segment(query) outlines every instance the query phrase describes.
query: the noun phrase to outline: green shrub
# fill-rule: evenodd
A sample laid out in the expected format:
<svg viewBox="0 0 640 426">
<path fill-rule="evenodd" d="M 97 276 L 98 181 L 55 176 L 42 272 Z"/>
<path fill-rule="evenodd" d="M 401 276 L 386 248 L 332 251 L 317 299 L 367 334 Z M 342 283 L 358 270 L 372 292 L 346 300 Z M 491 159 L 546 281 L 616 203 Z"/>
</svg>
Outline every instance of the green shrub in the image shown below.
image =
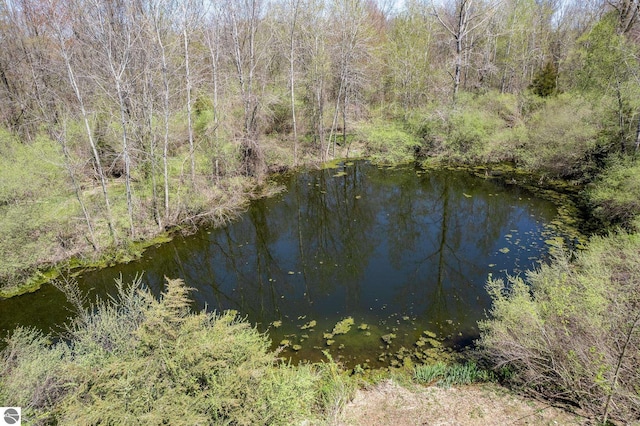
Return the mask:
<svg viewBox="0 0 640 426">
<path fill-rule="evenodd" d="M 493 301 L 490 319 L 480 323 L 481 335 L 480 345 L 487 356 L 497 368 L 507 367 L 512 372 L 511 383 L 537 394 L 575 404 L 606 421 L 609 416 L 624 422 L 636 420 L 640 415 L 640 337 L 640 236 L 623 234 L 601 238 L 594 238 L 586 251 L 577 254 L 574 264 L 562 253 L 557 253 L 551 265 L 542 267 L 539 271 L 529 273 L 526 278 L 512 277 L 506 282 L 490 279 L 487 285 Z"/>
<path fill-rule="evenodd" d="M 407 116 L 407 129 L 418 137 L 425 154 L 450 160 L 475 163 L 481 162 L 486 163 L 516 160 L 520 147 L 525 143 L 527 135 L 521 115 L 518 98 L 513 95 L 489 92 L 482 95 L 460 94 L 458 101 L 454 106 L 435 108 L 428 108 L 414 112 Z"/>
<path fill-rule="evenodd" d="M 0 206 L 12 203 L 35 200 L 66 192 L 66 185 L 67 179 L 63 166 L 63 159 L 60 147 L 47 137 L 39 136 L 31 143 L 27 144 L 21 143 L 13 138 L 7 131 L 0 128 L 0 186 Z"/>
<path fill-rule="evenodd" d="M 634 219 L 640 215 L 640 161 L 627 158 L 614 162 L 600 174 L 598 178 L 587 192 L 588 198 L 594 207 L 593 214 L 607 226 L 621 225 L 629 229 L 634 229 Z"/>
<path fill-rule="evenodd" d="M 324 415 L 340 401 L 346 401 L 352 393 L 348 378 L 341 373 L 333 363 L 295 367 L 277 362 L 276 354 L 268 350 L 270 343 L 267 338 L 231 312 L 220 314 L 190 312 L 188 290 L 180 280 L 169 280 L 166 289 L 159 301 L 137 284 L 128 287 L 118 284 L 118 296 L 108 301 L 101 301 L 88 310 L 80 307 L 81 301 L 77 291 L 70 293 L 78 305 L 80 316 L 68 329 L 68 342 L 51 343 L 37 331 L 18 329 L 10 337 L 0 359 L 0 397 L 5 404 L 23 407 L 24 421 L 36 423 L 84 424 L 295 424 Z"/>
<path fill-rule="evenodd" d="M 547 61 L 544 67 L 539 70 L 534 77 L 530 87 L 533 93 L 542 97 L 547 97 L 556 93 L 557 89 L 558 70 L 555 64 L 551 61 Z"/>
<path fill-rule="evenodd" d="M 406 131 L 401 124 L 394 122 L 386 122 L 374 121 L 372 122 L 359 124 L 356 129 L 357 139 L 365 143 L 367 147 L 367 154 L 374 160 L 387 163 L 400 163 L 414 160 L 416 147 L 420 146 L 419 140 L 414 136 Z"/>
<path fill-rule="evenodd" d="M 554 177 L 575 177 L 584 173 L 585 165 L 589 152 L 596 148 L 600 131 L 598 113 L 592 106 L 582 98 L 572 95 L 565 94 L 552 98 L 548 98 L 543 107 L 535 112 L 527 124 L 528 132 L 528 139 L 522 154 L 522 160 L 529 169 L 546 173 Z"/>
</svg>

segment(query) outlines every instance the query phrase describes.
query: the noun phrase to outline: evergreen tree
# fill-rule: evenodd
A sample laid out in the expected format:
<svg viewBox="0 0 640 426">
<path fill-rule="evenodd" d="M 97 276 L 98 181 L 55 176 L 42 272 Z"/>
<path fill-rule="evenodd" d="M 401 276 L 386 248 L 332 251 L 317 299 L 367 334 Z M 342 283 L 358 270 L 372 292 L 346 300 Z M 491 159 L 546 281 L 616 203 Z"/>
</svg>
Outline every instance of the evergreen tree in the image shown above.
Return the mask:
<svg viewBox="0 0 640 426">
<path fill-rule="evenodd" d="M 535 76 L 532 83 L 529 87 L 537 96 L 546 97 L 557 93 L 557 83 L 558 72 L 556 66 L 552 61 L 548 61 L 545 65 Z"/>
</svg>

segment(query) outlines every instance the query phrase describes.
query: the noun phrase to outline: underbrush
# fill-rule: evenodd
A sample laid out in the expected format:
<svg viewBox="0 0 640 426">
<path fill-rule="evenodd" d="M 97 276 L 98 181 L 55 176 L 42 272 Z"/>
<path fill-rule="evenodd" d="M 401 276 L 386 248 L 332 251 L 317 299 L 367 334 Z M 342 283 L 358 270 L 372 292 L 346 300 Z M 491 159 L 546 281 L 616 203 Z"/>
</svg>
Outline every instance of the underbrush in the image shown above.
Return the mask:
<svg viewBox="0 0 640 426">
<path fill-rule="evenodd" d="M 150 164 L 141 161 L 132 176 L 132 206 L 135 234 L 131 236 L 124 179 L 120 177 L 108 177 L 107 190 L 116 239 L 110 233 L 105 199 L 92 166 L 76 156 L 82 151 L 81 135 L 69 131 L 67 140 L 69 150 L 65 156 L 60 142 L 43 135 L 25 144 L 0 128 L 0 228 L 3 238 L 0 242 L 0 297 L 8 297 L 38 288 L 40 284 L 56 274 L 51 268 L 66 268 L 65 264 L 93 266 L 116 261 L 128 261 L 139 255 L 141 246 L 170 229 L 189 229 L 202 224 L 221 224 L 235 218 L 253 194 L 256 184 L 254 180 L 238 174 L 237 152 L 235 144 L 216 141 L 202 145 L 196 156 L 196 184 L 191 184 L 188 153 L 176 148 L 168 159 L 169 210 L 165 211 L 161 162 L 158 158 L 153 173 Z"/>
<path fill-rule="evenodd" d="M 357 139 L 366 146 L 366 155 L 375 162 L 391 164 L 404 163 L 415 159 L 416 149 L 419 149 L 419 140 L 410 133 L 406 131 L 400 123 L 396 122 L 384 122 L 380 120 L 375 120 L 365 123 L 360 123 L 357 127 Z"/>
<path fill-rule="evenodd" d="M 587 192 L 587 196 L 593 207 L 593 214 L 607 227 L 620 226 L 633 231 L 640 231 L 638 219 L 640 215 L 640 163 L 637 159 L 629 158 L 615 159 L 600 175 Z"/>
<path fill-rule="evenodd" d="M 82 297 L 74 286 L 65 285 L 65 290 L 78 309 L 78 319 L 68 327 L 64 339 L 52 344 L 51 337 L 29 329 L 18 328 L 7 340 L 7 347 L 0 355 L 0 398 L 5 405 L 21 406 L 24 421 L 33 424 L 279 424 L 295 424 L 310 420 L 335 416 L 354 392 L 353 381 L 332 362 L 294 367 L 277 360 L 277 354 L 269 350 L 268 338 L 233 313 L 190 313 L 189 289 L 179 280 L 168 280 L 166 290 L 159 301 L 137 283 L 127 287 L 118 282 L 118 297 L 100 302 L 88 309 L 82 308 Z"/>
<path fill-rule="evenodd" d="M 540 270 L 528 273 L 525 278 L 511 276 L 508 281 L 489 280 L 488 289 L 493 300 L 490 319 L 480 323 L 481 335 L 480 345 L 493 365 L 511 371 L 509 382 L 527 392 L 579 406 L 604 423 L 610 418 L 624 423 L 636 421 L 640 416 L 640 373 L 637 367 L 640 363 L 640 236 L 621 233 L 604 237 L 594 237 L 585 251 L 575 254 L 575 261 L 570 262 L 568 256 L 557 250 L 552 264 L 542 266 Z"/>
<path fill-rule="evenodd" d="M 424 156 L 435 158 L 442 161 L 477 164 L 488 164 L 508 161 L 533 172 L 553 178 L 569 179 L 582 183 L 591 181 L 598 173 L 604 160 L 614 149 L 611 128 L 616 126 L 608 107 L 592 102 L 577 94 L 566 94 L 545 98 L 540 98 L 531 94 L 512 95 L 490 92 L 482 94 L 463 93 L 455 104 L 445 104 L 431 105 L 411 111 L 400 119 L 405 125 L 406 130 L 419 139 L 419 152 Z"/>
</svg>

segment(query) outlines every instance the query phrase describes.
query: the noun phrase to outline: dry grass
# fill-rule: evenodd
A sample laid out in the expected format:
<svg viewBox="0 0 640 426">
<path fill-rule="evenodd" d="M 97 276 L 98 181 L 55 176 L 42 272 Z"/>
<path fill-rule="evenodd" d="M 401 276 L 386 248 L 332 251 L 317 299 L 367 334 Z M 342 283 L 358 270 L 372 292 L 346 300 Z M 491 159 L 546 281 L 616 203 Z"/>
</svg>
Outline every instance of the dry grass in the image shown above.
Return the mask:
<svg viewBox="0 0 640 426">
<path fill-rule="evenodd" d="M 495 384 L 474 385 L 446 388 L 416 386 L 409 390 L 388 379 L 370 388 L 357 391 L 355 398 L 344 409 L 338 425 L 365 425 L 369 426 L 384 425 L 406 426 L 411 425 L 462 425 L 466 426 L 507 425 L 585 425 L 590 423 L 588 419 L 540 402 L 515 395 Z"/>
</svg>

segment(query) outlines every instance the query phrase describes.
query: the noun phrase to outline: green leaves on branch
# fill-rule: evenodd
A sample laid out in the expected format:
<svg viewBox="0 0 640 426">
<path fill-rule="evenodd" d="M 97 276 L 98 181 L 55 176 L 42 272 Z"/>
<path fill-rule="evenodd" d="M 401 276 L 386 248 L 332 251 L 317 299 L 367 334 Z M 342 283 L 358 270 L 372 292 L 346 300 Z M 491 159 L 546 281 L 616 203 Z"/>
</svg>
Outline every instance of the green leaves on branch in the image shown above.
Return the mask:
<svg viewBox="0 0 640 426">
<path fill-rule="evenodd" d="M 495 366 L 507 368 L 514 373 L 510 379 L 512 383 L 551 399 L 571 402 L 587 410 L 594 416 L 605 420 L 608 416 L 623 423 L 635 420 L 640 416 L 638 401 L 640 349 L 640 236 L 624 234 L 592 239 L 588 250 L 578 254 L 574 263 L 570 263 L 566 255 L 558 253 L 551 264 L 527 275 L 526 280 L 518 277 L 510 277 L 507 282 L 500 280 L 489 280 L 488 288 L 493 300 L 490 319 L 481 323 L 481 347 Z"/>
<path fill-rule="evenodd" d="M 168 280 L 166 289 L 159 301 L 138 282 L 128 287 L 118 283 L 118 295 L 111 300 L 99 302 L 83 314 L 68 330 L 69 341 L 53 344 L 39 332 L 18 328 L 9 339 L 0 359 L 0 400 L 9 405 L 22 406 L 25 421 L 41 423 L 79 424 L 297 424 L 335 411 L 335 404 L 347 400 L 354 389 L 343 374 L 328 374 L 332 364 L 295 367 L 277 362 L 276 354 L 269 351 L 269 339 L 231 312 L 219 314 L 190 311 L 189 290 L 181 280 Z M 331 389 L 332 397 L 327 399 L 327 389 Z"/>
</svg>

